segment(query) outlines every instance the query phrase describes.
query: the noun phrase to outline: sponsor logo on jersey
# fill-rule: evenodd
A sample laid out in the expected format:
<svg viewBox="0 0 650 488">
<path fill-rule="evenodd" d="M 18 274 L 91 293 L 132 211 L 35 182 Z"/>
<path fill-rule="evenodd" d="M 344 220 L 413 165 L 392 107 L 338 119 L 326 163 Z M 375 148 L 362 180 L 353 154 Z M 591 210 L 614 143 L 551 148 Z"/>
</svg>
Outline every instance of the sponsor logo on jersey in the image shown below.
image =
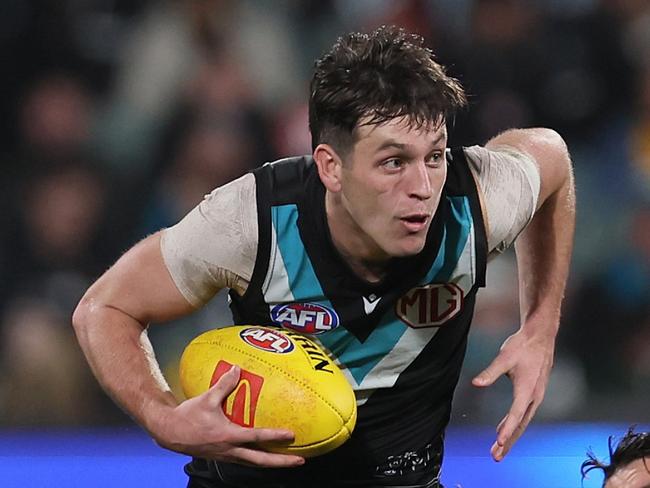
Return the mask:
<svg viewBox="0 0 650 488">
<path fill-rule="evenodd" d="M 440 326 L 457 315 L 462 310 L 464 297 L 463 290 L 457 285 L 453 283 L 446 283 L 442 284 L 431 284 L 411 289 L 396 302 L 396 315 L 404 322 L 411 327 L 416 328 Z"/>
<path fill-rule="evenodd" d="M 380 302 L 381 298 L 373 294 L 367 297 L 362 297 L 364 306 L 364 310 L 366 314 L 366 315 L 370 315 L 375 309 L 379 302 Z"/>
<path fill-rule="evenodd" d="M 340 322 L 338 315 L 334 310 L 319 304 L 309 303 L 292 303 L 288 304 L 280 304 L 271 307 L 271 319 L 280 326 L 305 334 L 318 334 L 329 331 L 337 327 Z"/>
<path fill-rule="evenodd" d="M 239 382 L 235 388 L 222 404 L 222 408 L 226 416 L 233 422 L 244 427 L 254 427 L 256 410 L 257 405 L 262 386 L 264 382 L 264 378 L 249 371 L 241 369 Z M 222 376 L 231 369 L 232 364 L 220 359 L 214 371 L 209 386 L 213 386 L 218 380 Z"/>
<path fill-rule="evenodd" d="M 275 331 L 271 329 L 259 327 L 244 328 L 240 333 L 240 337 L 247 343 L 256 348 L 269 352 L 283 354 L 291 352 L 294 348 L 294 344 L 287 336 L 278 331 Z"/>
</svg>

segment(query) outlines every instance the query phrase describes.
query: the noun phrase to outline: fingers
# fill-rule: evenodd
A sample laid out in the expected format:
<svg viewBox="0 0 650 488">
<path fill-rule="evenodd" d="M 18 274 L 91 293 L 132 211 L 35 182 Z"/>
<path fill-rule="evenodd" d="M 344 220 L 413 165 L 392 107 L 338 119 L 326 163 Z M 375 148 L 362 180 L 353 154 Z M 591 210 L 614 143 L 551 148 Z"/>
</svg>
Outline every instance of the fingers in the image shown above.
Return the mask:
<svg viewBox="0 0 650 488">
<path fill-rule="evenodd" d="M 205 394 L 210 406 L 215 408 L 219 408 L 226 397 L 232 392 L 239 382 L 240 374 L 240 367 L 235 365 L 218 380 Z"/>
<path fill-rule="evenodd" d="M 494 460 L 498 462 L 502 460 L 507 454 L 515 443 L 526 429 L 531 420 L 534 415 L 538 405 L 533 401 L 528 407 L 522 419 L 514 428 L 511 434 L 506 437 L 504 433 L 506 425 L 509 419 L 509 414 L 502 420 L 497 428 L 499 432 L 497 440 L 493 445 L 491 449 L 491 454 Z"/>
<path fill-rule="evenodd" d="M 506 414 L 497 426 L 496 430 L 497 434 L 500 432 L 508 417 L 508 415 Z"/>
<path fill-rule="evenodd" d="M 225 415 L 222 409 L 223 402 L 238 385 L 240 377 L 240 367 L 234 366 L 223 374 L 215 384 L 200 396 L 187 400 L 177 407 L 179 417 L 188 430 L 182 441 L 174 443 L 173 450 L 195 456 L 243 464 L 266 467 L 294 467 L 304 464 L 304 458 L 299 456 L 273 453 L 261 450 L 266 443 L 271 449 L 274 443 L 285 446 L 290 444 L 294 439 L 294 433 L 285 429 L 257 428 L 244 428 L 230 421 Z"/>
<path fill-rule="evenodd" d="M 304 464 L 304 458 L 298 456 L 273 453 L 261 449 L 277 444 L 288 445 L 294 438 L 294 434 L 289 431 L 280 429 L 248 428 L 240 427 L 233 424 L 233 428 L 229 435 L 228 450 L 220 457 L 228 462 L 233 462 L 246 465 L 266 467 L 295 467 Z M 247 446 L 247 444 L 254 444 L 254 446 Z"/>
<path fill-rule="evenodd" d="M 501 354 L 499 354 L 485 370 L 484 370 L 472 380 L 472 385 L 479 387 L 484 387 L 492 385 L 499 377 L 507 372 L 510 368 Z"/>
<path fill-rule="evenodd" d="M 290 442 L 294 440 L 294 436 L 293 432 L 287 430 L 281 429 L 257 428 L 245 428 L 241 427 L 236 431 L 237 439 L 237 443 L 249 443 L 272 442 Z"/>
<path fill-rule="evenodd" d="M 302 465 L 305 461 L 303 457 L 292 455 L 278 454 L 241 447 L 234 447 L 229 452 L 229 456 L 235 461 L 241 464 L 249 464 L 262 467 L 270 467 L 274 468 L 289 467 L 296 467 Z"/>
<path fill-rule="evenodd" d="M 527 383 L 522 384 L 516 381 L 514 383 L 514 399 L 510 410 L 499 428 L 497 438 L 497 443 L 502 447 L 513 434 L 515 430 L 521 423 L 534 401 L 533 394 L 533 388 L 529 387 Z"/>
</svg>

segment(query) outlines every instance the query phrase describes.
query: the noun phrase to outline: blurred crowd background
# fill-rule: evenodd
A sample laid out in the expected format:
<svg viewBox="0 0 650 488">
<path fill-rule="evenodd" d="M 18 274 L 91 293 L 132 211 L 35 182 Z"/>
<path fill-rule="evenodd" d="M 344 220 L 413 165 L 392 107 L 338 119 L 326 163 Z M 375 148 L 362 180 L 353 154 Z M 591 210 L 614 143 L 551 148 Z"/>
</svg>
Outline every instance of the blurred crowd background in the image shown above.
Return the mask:
<svg viewBox="0 0 650 488">
<path fill-rule="evenodd" d="M 393 23 L 422 34 L 448 71 L 463 82 L 470 96 L 471 108 L 451 122 L 451 145 L 479 144 L 509 127 L 550 126 L 566 138 L 575 163 L 578 203 L 576 247 L 551 384 L 536 421 L 650 421 L 650 22 L 650 3 L 646 0 L 68 0 L 3 0 L 0 10 L 0 52 L 4 67 L 0 82 L 0 154 L 3 170 L 0 174 L 0 416 L 1 426 L 90 426 L 130 422 L 99 389 L 76 344 L 70 324 L 72 309 L 85 290 L 119 255 L 144 236 L 178 220 L 214 188 L 269 160 L 311 152 L 307 118 L 308 83 L 314 60 L 343 33 Z M 504 338 L 518 327 L 516 270 L 512 252 L 492 262 L 488 274 L 489 287 L 480 294 L 463 377 L 459 385 L 453 423 L 492 423 L 501 419 L 512 397 L 505 379 L 489 390 L 474 391 L 468 379 L 491 361 Z M 203 310 L 182 321 L 150 327 L 150 335 L 169 383 L 177 389 L 177 362 L 184 345 L 201 331 L 232 321 L 222 294 Z"/>
</svg>

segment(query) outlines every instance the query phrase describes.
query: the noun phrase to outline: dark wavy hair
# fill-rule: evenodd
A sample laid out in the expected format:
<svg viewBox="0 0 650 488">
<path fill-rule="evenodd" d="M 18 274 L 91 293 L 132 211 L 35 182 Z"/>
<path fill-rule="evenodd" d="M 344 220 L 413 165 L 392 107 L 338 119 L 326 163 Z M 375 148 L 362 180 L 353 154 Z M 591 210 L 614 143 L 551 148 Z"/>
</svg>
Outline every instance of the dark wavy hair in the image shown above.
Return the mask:
<svg viewBox="0 0 650 488">
<path fill-rule="evenodd" d="M 631 427 L 615 448 L 613 446 L 614 440 L 611 435 L 608 440 L 609 458 L 609 464 L 602 461 L 597 458 L 592 451 L 587 453 L 588 459 L 581 464 L 581 472 L 583 480 L 589 472 L 595 469 L 599 469 L 603 471 L 604 475 L 603 487 L 616 470 L 630 463 L 630 462 L 650 456 L 650 432 L 646 432 L 638 433 L 634 432 L 634 427 Z M 644 461 L 645 468 L 650 472 L 650 466 Z"/>
<path fill-rule="evenodd" d="M 459 81 L 447 75 L 443 66 L 437 63 L 431 50 L 425 47 L 423 37 L 393 26 L 383 26 L 368 34 L 352 33 L 338 39 L 331 49 L 316 61 L 314 74 L 310 85 L 309 122 L 313 148 L 322 143 L 328 143 L 338 151 L 345 152 L 351 148 L 355 141 L 355 129 L 361 124 L 380 124 L 395 118 L 406 116 L 411 124 L 417 127 L 432 123 L 441 124 L 450 118 L 457 110 L 466 106 L 467 100 L 463 89 Z"/>
</svg>

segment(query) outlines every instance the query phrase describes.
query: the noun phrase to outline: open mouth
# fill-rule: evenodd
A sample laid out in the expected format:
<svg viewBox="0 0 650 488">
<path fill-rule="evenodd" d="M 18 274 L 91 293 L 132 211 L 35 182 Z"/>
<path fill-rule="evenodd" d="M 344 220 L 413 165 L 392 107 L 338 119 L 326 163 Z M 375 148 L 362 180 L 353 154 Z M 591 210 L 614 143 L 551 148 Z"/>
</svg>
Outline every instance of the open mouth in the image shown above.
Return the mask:
<svg viewBox="0 0 650 488">
<path fill-rule="evenodd" d="M 425 223 L 427 219 L 427 215 L 415 215 L 411 216 L 403 217 L 402 220 L 406 222 L 413 223 Z"/>
<path fill-rule="evenodd" d="M 400 218 L 403 223 L 409 232 L 418 232 L 424 229 L 427 225 L 428 217 L 426 214 L 413 214 L 415 215 L 410 215 Z"/>
</svg>

